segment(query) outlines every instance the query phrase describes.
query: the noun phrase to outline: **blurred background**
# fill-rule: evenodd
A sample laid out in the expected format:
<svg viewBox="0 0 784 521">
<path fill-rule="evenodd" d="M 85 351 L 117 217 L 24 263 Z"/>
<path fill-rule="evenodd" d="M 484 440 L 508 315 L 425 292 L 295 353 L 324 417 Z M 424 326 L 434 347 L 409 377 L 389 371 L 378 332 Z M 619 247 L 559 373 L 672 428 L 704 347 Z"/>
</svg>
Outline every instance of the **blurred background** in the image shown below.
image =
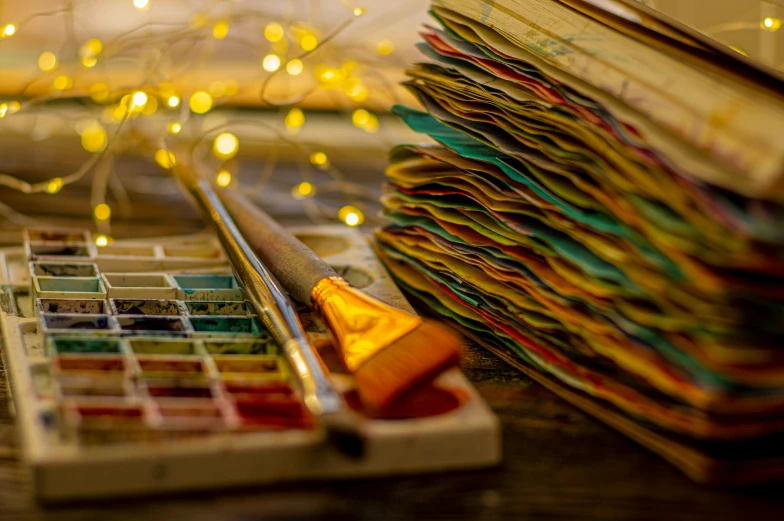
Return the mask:
<svg viewBox="0 0 784 521">
<path fill-rule="evenodd" d="M 351 226 L 377 224 L 378 198 L 388 151 L 397 144 L 421 141 L 388 113 L 395 103 L 414 104 L 400 84 L 407 64 L 417 60 L 418 29 L 428 21 L 426 0 L 265 0 L 26 0 L 3 0 L 0 7 L 0 230 L 35 225 L 91 228 L 107 243 L 120 237 L 194 232 L 203 226 L 163 167 L 176 160 L 176 148 L 187 142 L 219 184 L 241 186 L 283 222 L 343 222 Z M 784 0 L 649 0 L 644 3 L 706 33 L 738 51 L 775 67 L 784 67 L 784 39 L 779 36 Z"/>
</svg>

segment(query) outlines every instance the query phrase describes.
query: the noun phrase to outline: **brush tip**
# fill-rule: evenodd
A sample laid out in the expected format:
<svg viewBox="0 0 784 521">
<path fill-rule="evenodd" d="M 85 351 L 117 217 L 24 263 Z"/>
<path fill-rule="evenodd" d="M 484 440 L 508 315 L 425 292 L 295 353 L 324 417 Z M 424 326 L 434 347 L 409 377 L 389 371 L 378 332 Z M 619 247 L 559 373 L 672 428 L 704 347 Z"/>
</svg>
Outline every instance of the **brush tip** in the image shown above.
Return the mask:
<svg viewBox="0 0 784 521">
<path fill-rule="evenodd" d="M 462 354 L 462 339 L 455 331 L 440 323 L 432 321 L 424 321 L 420 326 L 403 336 L 368 360 L 355 373 L 357 390 L 364 407 L 372 412 L 381 413 L 403 394 L 421 385 L 431 381 L 444 371 L 458 364 Z"/>
</svg>

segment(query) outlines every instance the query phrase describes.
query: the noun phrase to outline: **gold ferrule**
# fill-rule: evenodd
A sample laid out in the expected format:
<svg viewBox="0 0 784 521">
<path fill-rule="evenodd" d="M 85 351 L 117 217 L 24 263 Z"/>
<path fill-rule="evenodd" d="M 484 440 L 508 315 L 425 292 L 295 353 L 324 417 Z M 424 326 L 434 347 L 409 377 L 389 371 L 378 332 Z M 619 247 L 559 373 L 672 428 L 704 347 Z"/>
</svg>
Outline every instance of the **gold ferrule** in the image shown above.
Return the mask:
<svg viewBox="0 0 784 521">
<path fill-rule="evenodd" d="M 311 292 L 311 300 L 314 307 L 326 321 L 338 345 L 336 346 L 348 369 L 353 372 L 374 355 L 423 323 L 421 318 L 382 302 L 349 285 L 345 280 L 339 277 L 327 277 L 318 282 Z"/>
</svg>

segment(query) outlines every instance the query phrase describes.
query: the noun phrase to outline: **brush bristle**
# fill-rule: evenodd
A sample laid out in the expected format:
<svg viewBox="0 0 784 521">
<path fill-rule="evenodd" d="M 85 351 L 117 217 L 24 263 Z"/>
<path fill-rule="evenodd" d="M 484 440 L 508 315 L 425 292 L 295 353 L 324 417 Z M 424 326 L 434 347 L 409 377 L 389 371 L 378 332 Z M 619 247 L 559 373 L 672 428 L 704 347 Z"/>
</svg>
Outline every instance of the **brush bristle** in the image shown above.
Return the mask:
<svg viewBox="0 0 784 521">
<path fill-rule="evenodd" d="M 364 407 L 372 412 L 381 413 L 401 395 L 417 386 L 431 381 L 445 370 L 457 364 L 462 354 L 461 337 L 455 332 L 442 324 L 426 321 L 415 329 L 397 340 L 374 356 L 359 368 L 355 374 L 358 393 Z"/>
</svg>

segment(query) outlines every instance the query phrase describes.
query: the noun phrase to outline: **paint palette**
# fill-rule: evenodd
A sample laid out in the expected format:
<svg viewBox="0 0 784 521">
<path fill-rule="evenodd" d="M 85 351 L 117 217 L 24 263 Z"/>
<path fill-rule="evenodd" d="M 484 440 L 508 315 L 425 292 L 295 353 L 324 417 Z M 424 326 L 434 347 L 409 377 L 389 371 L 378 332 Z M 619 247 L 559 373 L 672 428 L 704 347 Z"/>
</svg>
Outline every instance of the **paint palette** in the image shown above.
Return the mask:
<svg viewBox="0 0 784 521">
<path fill-rule="evenodd" d="M 98 249 L 86 231 L 25 230 L 23 246 L 0 249 L 0 299 L 5 357 L 26 461 L 33 474 L 36 496 L 44 502 L 297 480 L 397 474 L 491 465 L 500 461 L 499 422 L 458 370 L 451 370 L 384 419 L 366 419 L 367 453 L 361 460 L 345 456 L 326 443 L 324 433 L 302 404 L 300 387 L 286 359 L 246 299 L 217 240 L 209 235 L 117 242 Z M 411 310 L 362 235 L 355 230 L 340 226 L 292 230 L 352 284 L 392 305 Z M 303 309 L 299 316 L 349 405 L 362 414 L 351 377 L 341 371 L 327 330 L 317 315 Z"/>
</svg>

